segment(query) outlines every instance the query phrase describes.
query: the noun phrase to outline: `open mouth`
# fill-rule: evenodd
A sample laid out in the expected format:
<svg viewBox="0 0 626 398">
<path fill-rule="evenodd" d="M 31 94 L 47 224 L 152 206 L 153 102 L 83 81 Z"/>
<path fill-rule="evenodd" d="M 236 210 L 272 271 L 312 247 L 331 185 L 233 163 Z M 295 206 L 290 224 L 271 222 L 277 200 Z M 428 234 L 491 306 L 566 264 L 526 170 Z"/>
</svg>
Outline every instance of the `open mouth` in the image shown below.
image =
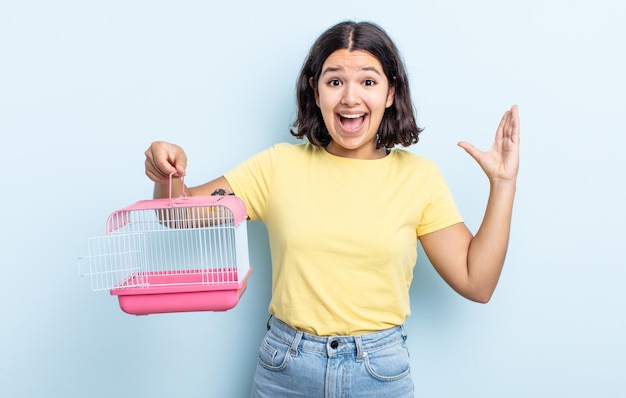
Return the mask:
<svg viewBox="0 0 626 398">
<path fill-rule="evenodd" d="M 347 131 L 355 131 L 359 129 L 363 124 L 366 116 L 363 112 L 358 114 L 338 114 L 339 121 L 343 129 Z"/>
</svg>

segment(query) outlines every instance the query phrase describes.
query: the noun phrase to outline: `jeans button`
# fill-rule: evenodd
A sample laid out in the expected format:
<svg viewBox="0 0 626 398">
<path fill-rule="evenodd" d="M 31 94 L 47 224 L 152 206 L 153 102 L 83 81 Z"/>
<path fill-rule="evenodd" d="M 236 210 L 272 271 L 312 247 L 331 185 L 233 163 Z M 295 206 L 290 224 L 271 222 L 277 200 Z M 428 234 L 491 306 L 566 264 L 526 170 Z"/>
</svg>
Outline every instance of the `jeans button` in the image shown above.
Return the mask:
<svg viewBox="0 0 626 398">
<path fill-rule="evenodd" d="M 330 346 L 332 349 L 336 349 L 337 348 L 339 344 L 338 341 L 334 340 L 332 342 L 331 340 Z"/>
</svg>

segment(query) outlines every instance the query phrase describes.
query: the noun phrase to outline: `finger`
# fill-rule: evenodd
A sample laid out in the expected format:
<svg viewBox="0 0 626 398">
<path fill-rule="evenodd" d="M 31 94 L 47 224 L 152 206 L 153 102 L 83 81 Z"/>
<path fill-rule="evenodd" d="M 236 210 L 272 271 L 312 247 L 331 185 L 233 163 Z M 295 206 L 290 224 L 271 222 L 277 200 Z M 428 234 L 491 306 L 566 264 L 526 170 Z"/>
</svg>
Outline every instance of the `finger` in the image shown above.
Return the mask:
<svg viewBox="0 0 626 398">
<path fill-rule="evenodd" d="M 169 175 L 177 171 L 175 166 L 176 162 L 176 155 L 172 152 L 170 144 L 163 142 L 153 142 L 145 153 L 146 158 L 145 163 L 146 175 L 154 181 L 157 182 L 163 182 L 169 180 Z"/>
<path fill-rule="evenodd" d="M 179 151 L 171 151 L 171 149 L 168 153 L 168 162 L 171 167 L 170 174 L 174 172 L 176 177 L 181 177 L 185 175 L 186 164 L 187 160 L 185 155 Z"/>
<path fill-rule="evenodd" d="M 461 141 L 457 143 L 457 145 L 466 151 L 472 158 L 478 162 L 481 156 L 482 152 L 482 151 L 477 148 L 472 144 L 468 142 L 462 141 Z"/>
<path fill-rule="evenodd" d="M 511 131 L 510 138 L 512 142 L 516 143 L 519 141 L 520 127 L 519 109 L 518 105 L 513 105 L 511 108 Z"/>
<path fill-rule="evenodd" d="M 502 139 L 506 137 L 506 132 L 507 126 L 509 122 L 510 116 L 510 111 L 506 111 L 503 115 L 500 121 L 496 130 L 496 138 L 495 136 L 496 141 L 500 139 Z"/>
<path fill-rule="evenodd" d="M 517 130 L 516 106 L 512 106 L 506 113 L 506 117 L 503 120 L 503 125 L 502 136 L 503 142 L 512 142 L 517 138 L 513 137 L 517 134 L 516 128 Z"/>
<path fill-rule="evenodd" d="M 153 146 L 151 156 L 153 166 L 158 173 L 169 178 L 169 175 L 173 173 L 180 174 L 176 176 L 184 175 L 184 171 L 186 166 L 186 157 L 183 151 L 177 145 L 166 143 L 155 143 Z"/>
<path fill-rule="evenodd" d="M 160 175 L 158 175 L 153 172 L 149 170 L 146 170 L 146 176 L 152 181 L 156 183 L 163 183 L 167 181 Z"/>
<path fill-rule="evenodd" d="M 147 157 L 145 163 L 145 173 L 149 179 L 157 183 L 161 183 L 165 182 L 169 179 L 169 175 L 162 172 L 154 163 L 152 158 Z"/>
</svg>

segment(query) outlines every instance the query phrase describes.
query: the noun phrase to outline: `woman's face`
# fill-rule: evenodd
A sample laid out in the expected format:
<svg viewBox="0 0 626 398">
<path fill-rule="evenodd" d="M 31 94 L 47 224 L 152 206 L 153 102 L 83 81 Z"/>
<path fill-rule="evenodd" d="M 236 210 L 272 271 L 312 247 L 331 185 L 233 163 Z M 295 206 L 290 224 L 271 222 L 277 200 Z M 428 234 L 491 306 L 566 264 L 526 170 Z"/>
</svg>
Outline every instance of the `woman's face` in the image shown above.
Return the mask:
<svg viewBox="0 0 626 398">
<path fill-rule="evenodd" d="M 329 153 L 338 156 L 362 159 L 377 159 L 385 156 L 385 148 L 376 149 L 376 135 L 386 108 L 390 107 L 393 103 L 395 90 L 389 84 L 379 60 L 367 52 L 358 50 L 352 51 L 341 49 L 331 54 L 324 63 L 317 87 L 313 87 L 317 104 L 321 111 L 325 124 L 332 139 L 330 143 L 326 148 Z M 309 81 L 313 86 L 313 79 Z"/>
</svg>

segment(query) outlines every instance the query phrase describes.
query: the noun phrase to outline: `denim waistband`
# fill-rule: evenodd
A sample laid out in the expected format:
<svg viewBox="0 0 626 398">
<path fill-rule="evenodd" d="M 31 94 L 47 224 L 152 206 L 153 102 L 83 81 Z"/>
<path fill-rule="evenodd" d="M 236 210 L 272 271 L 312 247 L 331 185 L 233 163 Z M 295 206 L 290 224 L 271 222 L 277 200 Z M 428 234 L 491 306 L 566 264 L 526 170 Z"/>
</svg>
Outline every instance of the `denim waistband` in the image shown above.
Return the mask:
<svg viewBox="0 0 626 398">
<path fill-rule="evenodd" d="M 298 350 L 302 350 L 319 353 L 326 353 L 329 357 L 348 354 L 355 354 L 358 362 L 368 353 L 381 349 L 393 344 L 404 342 L 407 336 L 403 326 L 401 325 L 380 331 L 360 335 L 350 336 L 319 336 L 300 331 L 295 329 L 278 319 L 272 316 L 267 322 L 268 330 L 278 339 L 290 345 L 290 351 L 292 355 L 297 355 Z"/>
</svg>

